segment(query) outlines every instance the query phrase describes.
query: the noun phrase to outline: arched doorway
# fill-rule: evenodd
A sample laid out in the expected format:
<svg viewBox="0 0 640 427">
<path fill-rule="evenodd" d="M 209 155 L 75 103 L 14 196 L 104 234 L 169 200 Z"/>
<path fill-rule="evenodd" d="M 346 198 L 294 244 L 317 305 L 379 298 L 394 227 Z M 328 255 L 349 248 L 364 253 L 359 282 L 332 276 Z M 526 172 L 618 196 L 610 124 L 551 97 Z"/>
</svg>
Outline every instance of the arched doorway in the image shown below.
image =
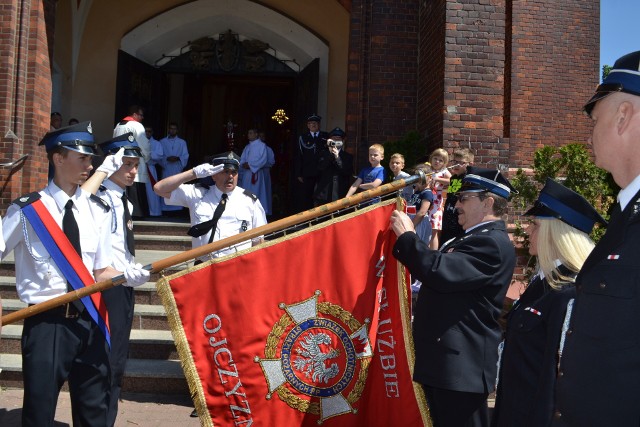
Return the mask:
<svg viewBox="0 0 640 427">
<path fill-rule="evenodd" d="M 288 196 L 290 163 L 295 140 L 305 117 L 312 112 L 326 112 L 328 48 L 323 41 L 290 19 L 256 3 L 241 0 L 231 6 L 212 7 L 212 2 L 198 1 L 176 7 L 143 23 L 123 37 L 119 54 L 115 119 L 122 117 L 129 104 L 140 104 L 146 108 L 145 120 L 154 127 L 156 137 L 162 137 L 170 120 L 178 123 L 181 136 L 188 142 L 191 165 L 200 164 L 207 156 L 228 150 L 226 124 L 231 121 L 234 125 L 235 152 L 240 153 L 247 141 L 246 132 L 249 127 L 257 126 L 265 130 L 267 141 L 276 154 L 276 165 L 272 170 L 274 185 L 274 217 L 290 213 Z M 279 125 L 272 117 L 277 109 L 283 109 L 290 119 Z M 176 46 L 175 40 L 185 39 L 187 33 L 189 42 Z"/>
</svg>

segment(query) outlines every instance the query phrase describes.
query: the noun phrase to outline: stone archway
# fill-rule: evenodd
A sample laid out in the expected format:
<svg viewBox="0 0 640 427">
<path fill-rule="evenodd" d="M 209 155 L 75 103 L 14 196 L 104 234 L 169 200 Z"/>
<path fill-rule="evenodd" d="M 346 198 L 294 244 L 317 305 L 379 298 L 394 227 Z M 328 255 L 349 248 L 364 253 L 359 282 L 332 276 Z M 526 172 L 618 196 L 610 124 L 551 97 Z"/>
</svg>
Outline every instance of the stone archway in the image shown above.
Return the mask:
<svg viewBox="0 0 640 427">
<path fill-rule="evenodd" d="M 231 29 L 243 39 L 254 39 L 263 41 L 272 47 L 275 57 L 283 61 L 295 71 L 303 69 L 315 59 L 319 58 L 318 95 L 318 113 L 324 115 L 327 110 L 327 97 L 329 62 L 329 47 L 326 42 L 298 23 L 274 10 L 247 0 L 198 0 L 171 9 L 146 21 L 127 33 L 121 40 L 121 49 L 131 55 L 151 65 L 161 65 L 164 60 L 162 55 L 171 57 L 179 55 L 188 43 L 202 38 L 217 35 Z"/>
</svg>

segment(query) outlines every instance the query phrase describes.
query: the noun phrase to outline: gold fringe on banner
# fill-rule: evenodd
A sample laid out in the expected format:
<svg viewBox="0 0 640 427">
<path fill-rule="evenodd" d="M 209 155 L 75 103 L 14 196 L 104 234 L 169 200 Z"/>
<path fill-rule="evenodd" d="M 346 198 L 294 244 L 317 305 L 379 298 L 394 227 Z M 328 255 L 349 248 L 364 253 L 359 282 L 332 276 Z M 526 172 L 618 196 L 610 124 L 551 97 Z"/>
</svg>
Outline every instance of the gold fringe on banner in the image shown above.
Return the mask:
<svg viewBox="0 0 640 427">
<path fill-rule="evenodd" d="M 345 213 L 328 219 L 277 239 L 268 241 L 254 247 L 248 248 L 220 258 L 216 258 L 168 276 L 164 276 L 155 284 L 167 314 L 168 321 L 176 346 L 189 388 L 201 421 L 201 426 L 213 427 L 214 423 L 209 415 L 204 392 L 183 327 L 177 306 L 169 282 L 174 279 L 217 263 L 229 260 L 242 255 L 278 244 L 288 240 L 352 218 L 380 207 L 395 203 L 401 210 L 404 205 L 402 198 L 396 197 L 349 213 Z M 411 308 L 408 302 L 411 291 L 405 274 L 406 270 L 403 265 L 396 261 L 400 279 L 398 282 L 401 308 L 402 327 L 405 343 L 405 353 L 410 367 L 410 371 L 413 375 L 415 357 L 411 325 Z M 355 386 L 348 398 L 349 402 L 358 400 L 364 389 L 368 367 L 368 362 L 363 368 Z M 293 405 L 309 405 L 309 402 L 303 401 L 286 390 L 278 390 L 278 394 L 283 401 L 291 399 Z M 422 408 L 427 408 L 425 396 L 421 386 L 417 383 L 413 383 L 415 394 Z M 420 411 L 425 426 L 432 426 L 428 411 Z M 265 353 L 269 358 L 270 351 L 275 352 L 275 347 L 269 350 L 271 346 L 267 345 Z M 284 331 L 287 325 L 279 323 L 289 321 L 281 319 L 274 329 L 280 325 Z M 313 412 L 319 412 L 319 408 L 308 408 Z M 274 344 L 278 341 L 273 337 Z M 327 306 L 327 311 L 332 308 Z"/>
</svg>

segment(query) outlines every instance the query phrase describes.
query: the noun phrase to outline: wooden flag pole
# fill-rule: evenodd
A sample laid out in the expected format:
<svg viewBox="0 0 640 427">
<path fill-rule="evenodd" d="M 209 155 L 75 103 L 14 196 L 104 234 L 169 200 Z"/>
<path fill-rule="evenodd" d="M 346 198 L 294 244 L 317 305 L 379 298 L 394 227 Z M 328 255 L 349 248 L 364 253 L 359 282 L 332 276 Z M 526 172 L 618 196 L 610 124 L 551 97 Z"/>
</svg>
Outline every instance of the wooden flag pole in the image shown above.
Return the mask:
<svg viewBox="0 0 640 427">
<path fill-rule="evenodd" d="M 419 182 L 426 183 L 426 177 L 429 175 L 418 169 L 417 174 L 404 179 L 400 179 L 360 193 L 305 211 L 215 242 L 162 259 L 143 267 L 153 273 L 159 272 L 168 268 L 208 254 L 260 236 L 268 235 L 331 213 L 356 205 L 374 197 L 382 196 L 400 190 L 406 186 Z M 107 289 L 126 282 L 123 274 L 110 279 L 102 281 L 48 300 L 2 316 L 2 325 L 11 324 L 29 317 Z"/>
</svg>

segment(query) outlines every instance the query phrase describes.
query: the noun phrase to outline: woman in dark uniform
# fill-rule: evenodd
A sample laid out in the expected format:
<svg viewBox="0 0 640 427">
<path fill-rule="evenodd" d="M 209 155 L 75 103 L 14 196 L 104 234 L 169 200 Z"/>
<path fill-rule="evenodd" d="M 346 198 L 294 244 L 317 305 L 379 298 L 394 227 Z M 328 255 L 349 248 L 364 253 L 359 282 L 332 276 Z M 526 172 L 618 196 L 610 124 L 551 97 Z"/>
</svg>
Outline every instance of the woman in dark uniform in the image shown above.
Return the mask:
<svg viewBox="0 0 640 427">
<path fill-rule="evenodd" d="M 554 401 L 554 389 L 558 363 L 561 356 L 565 318 L 569 318 L 575 292 L 574 281 L 577 273 L 595 245 L 588 235 L 596 222 L 607 223 L 583 197 L 548 178 L 533 208 L 524 214 L 535 218 L 527 231 L 530 239 L 529 253 L 537 258 L 537 271 L 526 290 L 514 304 L 507 316 L 507 330 L 499 365 L 497 394 L 492 423 L 494 427 L 511 426 L 547 426 L 551 423 Z"/>
</svg>

